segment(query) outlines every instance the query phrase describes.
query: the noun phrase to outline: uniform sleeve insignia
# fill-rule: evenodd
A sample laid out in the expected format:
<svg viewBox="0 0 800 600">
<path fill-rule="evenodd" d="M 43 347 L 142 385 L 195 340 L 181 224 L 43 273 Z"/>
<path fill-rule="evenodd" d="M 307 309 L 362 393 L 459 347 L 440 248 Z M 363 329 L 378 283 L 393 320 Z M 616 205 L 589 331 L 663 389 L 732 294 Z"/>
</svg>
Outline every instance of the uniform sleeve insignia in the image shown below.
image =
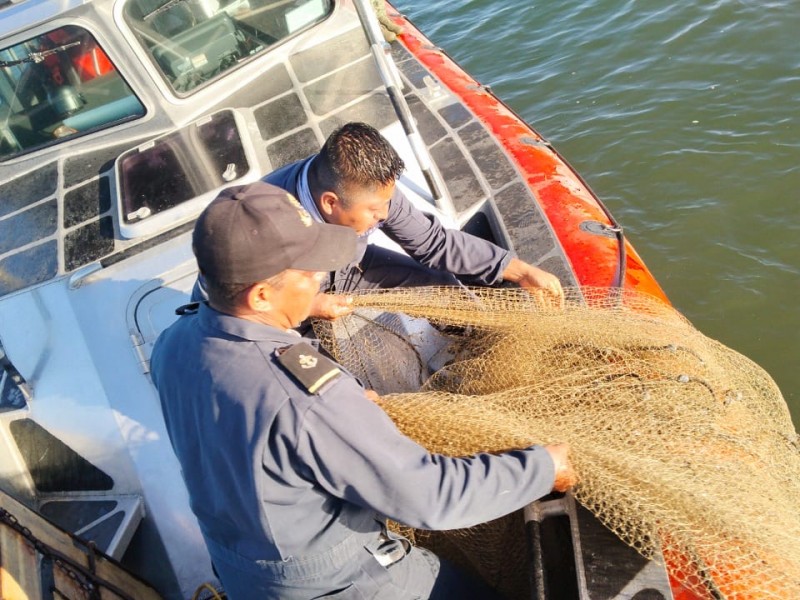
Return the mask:
<svg viewBox="0 0 800 600">
<path fill-rule="evenodd" d="M 317 358 L 309 355 L 303 354 L 299 354 L 298 361 L 302 369 L 313 369 L 317 364 Z"/>
<path fill-rule="evenodd" d="M 334 380 L 341 375 L 342 371 L 336 363 L 323 355 L 307 343 L 301 343 L 276 350 L 277 360 L 294 378 L 305 390 L 312 394 L 316 394 L 328 383 Z"/>
</svg>

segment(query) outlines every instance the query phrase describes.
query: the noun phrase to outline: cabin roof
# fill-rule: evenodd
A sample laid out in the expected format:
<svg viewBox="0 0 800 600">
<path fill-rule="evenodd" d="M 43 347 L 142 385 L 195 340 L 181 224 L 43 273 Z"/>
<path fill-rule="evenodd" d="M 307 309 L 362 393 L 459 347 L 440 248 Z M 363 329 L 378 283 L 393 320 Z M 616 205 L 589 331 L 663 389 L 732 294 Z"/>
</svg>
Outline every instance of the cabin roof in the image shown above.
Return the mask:
<svg viewBox="0 0 800 600">
<path fill-rule="evenodd" d="M 87 3 L 85 0 L 0 0 L 0 39 L 18 33 L 47 21 L 62 13 Z M 4 46 L 0 41 L 0 47 Z"/>
</svg>

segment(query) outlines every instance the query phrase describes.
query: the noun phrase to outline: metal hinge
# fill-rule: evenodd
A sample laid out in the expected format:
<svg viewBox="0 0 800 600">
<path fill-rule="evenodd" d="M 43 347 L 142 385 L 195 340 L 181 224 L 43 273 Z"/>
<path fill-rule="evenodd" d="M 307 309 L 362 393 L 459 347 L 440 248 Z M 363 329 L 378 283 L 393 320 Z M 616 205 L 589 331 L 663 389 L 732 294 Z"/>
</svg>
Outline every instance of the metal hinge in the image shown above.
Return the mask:
<svg viewBox="0 0 800 600">
<path fill-rule="evenodd" d="M 139 332 L 131 331 L 130 336 L 131 342 L 138 362 L 142 370 L 143 374 L 149 374 L 150 370 L 149 357 L 146 348 L 146 342 L 143 336 Z"/>
<path fill-rule="evenodd" d="M 31 401 L 33 396 L 32 390 L 27 381 L 18 370 L 7 355 L 0 340 L 0 366 L 12 384 L 17 388 L 24 398 L 26 403 Z"/>
</svg>

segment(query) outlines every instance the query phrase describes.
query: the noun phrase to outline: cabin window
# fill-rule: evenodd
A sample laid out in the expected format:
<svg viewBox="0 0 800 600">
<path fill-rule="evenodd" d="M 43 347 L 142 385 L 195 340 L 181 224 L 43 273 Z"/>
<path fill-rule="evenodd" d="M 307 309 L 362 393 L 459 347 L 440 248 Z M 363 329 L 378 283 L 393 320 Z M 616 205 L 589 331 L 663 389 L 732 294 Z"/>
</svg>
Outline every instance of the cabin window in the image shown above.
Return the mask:
<svg viewBox="0 0 800 600">
<path fill-rule="evenodd" d="M 118 157 L 115 164 L 120 216 L 120 232 L 124 237 L 131 238 L 165 229 L 177 220 L 197 213 L 200 206 L 207 204 L 221 188 L 232 184 L 249 174 L 250 168 L 233 110 L 223 110 L 124 153 Z"/>
<path fill-rule="evenodd" d="M 332 0 L 130 0 L 125 7 L 125 18 L 167 81 L 179 95 L 183 95 L 230 70 L 249 58 L 264 51 L 276 43 L 325 18 L 332 10 Z"/>
<path fill-rule="evenodd" d="M 123 79 L 90 33 L 78 26 L 65 26 L 0 50 L 0 160 L 5 160 L 23 153 L 145 115 L 144 107 Z"/>
</svg>

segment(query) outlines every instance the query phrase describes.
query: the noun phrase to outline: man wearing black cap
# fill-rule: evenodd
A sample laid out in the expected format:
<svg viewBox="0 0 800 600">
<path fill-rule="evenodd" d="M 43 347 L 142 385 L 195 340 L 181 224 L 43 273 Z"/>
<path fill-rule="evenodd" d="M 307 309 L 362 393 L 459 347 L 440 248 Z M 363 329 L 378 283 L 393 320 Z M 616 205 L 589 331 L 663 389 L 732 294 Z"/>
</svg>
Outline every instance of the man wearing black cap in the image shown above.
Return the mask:
<svg viewBox="0 0 800 600">
<path fill-rule="evenodd" d="M 502 454 L 457 458 L 433 455 L 402 434 L 355 379 L 317 351 L 316 341 L 303 341 L 293 329 L 307 317 L 322 275 L 346 264 L 352 258 L 356 234 L 349 228 L 315 222 L 293 197 L 273 186 L 260 182 L 223 191 L 201 214 L 194 229 L 193 248 L 207 285 L 209 301 L 184 314 L 157 339 L 151 359 L 152 378 L 158 390 L 169 436 L 181 466 L 191 503 L 219 577 L 230 599 L 306 599 L 322 597 L 392 599 L 431 598 L 492 598 L 491 592 L 479 583 L 469 582 L 432 554 L 385 530 L 385 517 L 419 528 L 446 529 L 472 526 L 515 510 L 555 489 L 565 490 L 575 481 L 565 445 L 539 446 Z"/>
</svg>

